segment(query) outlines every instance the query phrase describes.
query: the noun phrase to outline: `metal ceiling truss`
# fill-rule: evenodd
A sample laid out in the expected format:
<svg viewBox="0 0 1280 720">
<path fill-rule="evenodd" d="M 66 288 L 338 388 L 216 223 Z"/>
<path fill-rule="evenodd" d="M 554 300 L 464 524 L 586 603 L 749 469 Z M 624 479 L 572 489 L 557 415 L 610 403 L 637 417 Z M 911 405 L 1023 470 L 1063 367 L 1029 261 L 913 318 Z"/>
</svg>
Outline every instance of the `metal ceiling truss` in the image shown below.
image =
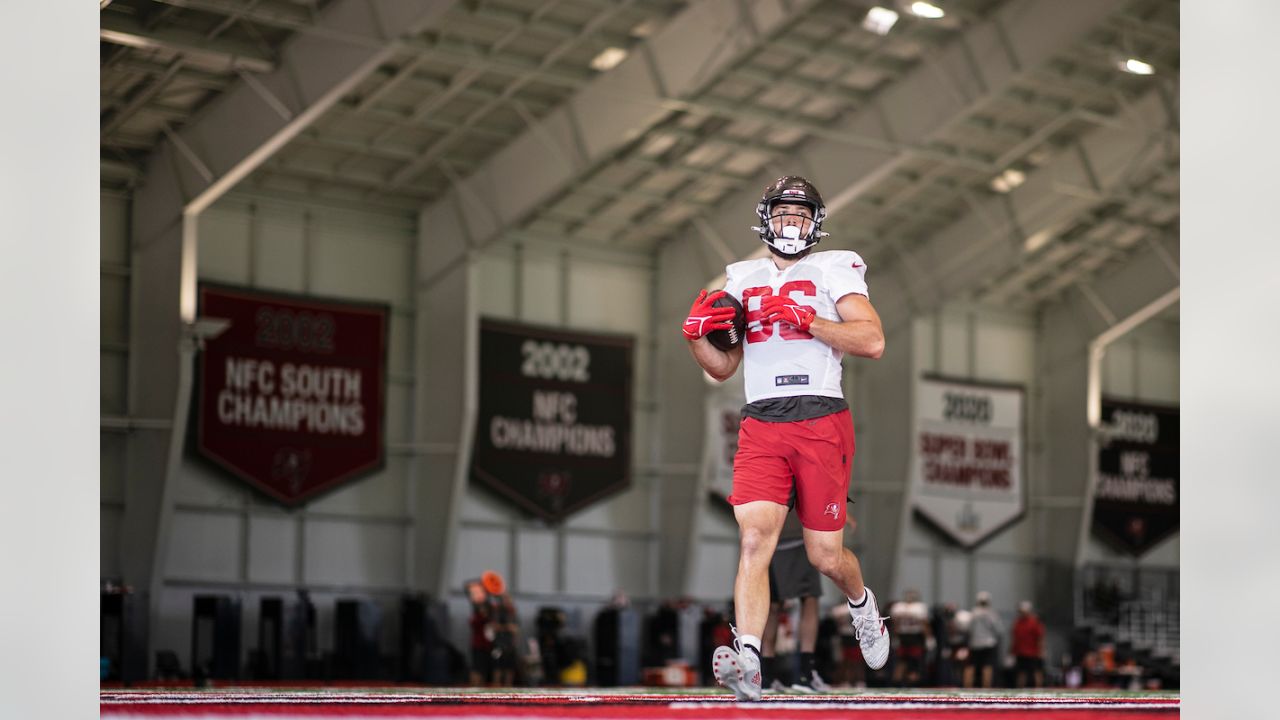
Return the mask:
<svg viewBox="0 0 1280 720">
<path fill-rule="evenodd" d="M 521 227 L 525 220 L 575 183 L 579 177 L 611 159 L 671 114 L 670 99 L 689 97 L 716 80 L 746 54 L 758 46 L 758 39 L 800 19 L 813 2 L 762 2 L 750 4 L 724 3 L 694 3 L 635 48 L 619 66 L 587 82 L 571 99 L 527 130 L 460 182 L 472 189 L 467 193 L 454 192 L 423 210 L 423 224 L 446 227 L 463 224 L 456 233 L 482 246 L 501 239 L 507 229 Z M 465 196 L 490 198 L 491 214 L 474 212 Z"/>
<path fill-rule="evenodd" d="M 502 227 L 560 231 L 581 242 L 644 248 L 697 215 L 717 224 L 716 202 L 774 172 L 820 167 L 809 159 L 825 152 L 872 163 L 854 184 L 838 178 L 836 199 L 859 213 L 859 239 L 874 243 L 921 236 L 974 208 L 974 191 L 1008 167 L 1034 168 L 1024 159 L 1126 111 L 1126 98 L 1144 80 L 1111 70 L 1107 44 L 1118 37 L 1176 65 L 1177 29 L 1160 3 L 1130 2 L 1099 24 L 1097 3 L 1081 3 L 1059 13 L 1078 30 L 1057 32 L 1053 54 L 1027 43 L 1028 13 L 1046 15 L 1046 0 L 974 5 L 978 12 L 951 4 L 945 24 L 906 17 L 888 37 L 873 36 L 858 27 L 863 5 L 821 0 L 810 4 L 763 3 L 781 16 L 767 30 L 739 24 L 733 37 L 722 27 L 703 26 L 701 45 L 736 44 L 736 57 L 700 77 L 696 90 L 677 95 L 659 87 L 639 129 L 619 131 L 627 140 L 617 150 L 591 159 L 582 139 L 584 123 L 549 122 L 605 77 L 580 66 L 586 40 L 631 48 L 631 62 L 648 66 L 651 77 L 663 63 L 656 36 L 637 42 L 626 26 L 653 9 L 599 2 L 594 9 L 559 1 L 527 6 L 471 4 L 450 9 L 435 29 L 391 40 L 392 55 L 312 127 L 283 149 L 269 164 L 272 186 L 292 172 L 307 188 L 333 183 L 337 194 L 373 202 L 383 193 L 404 202 L 450 186 L 442 160 L 460 180 L 533 133 L 567 173 L 558 193 L 583 196 L 568 210 L 539 203 Z M 147 149 L 148 141 L 125 120 L 135 114 L 179 128 L 184 106 L 165 103 L 165 86 L 215 92 L 230 81 L 178 59 L 165 64 L 121 54 L 110 61 L 150 79 L 105 102 L 103 142 L 123 154 Z M 313 8 L 267 1 L 156 0 L 170 7 L 132 23 L 138 34 L 169 40 L 179 28 L 167 27 L 177 9 L 218 15 L 217 33 L 237 23 L 368 46 L 374 41 L 320 22 Z M 944 120 L 945 130 L 910 136 L 886 109 L 906 85 L 951 94 L 962 110 L 920 112 Z M 241 68 L 239 79 L 279 114 L 291 112 L 281 99 Z M 234 55 L 253 44 L 210 33 L 227 46 L 206 45 Z M 986 75 L 1003 54 L 1012 61 L 995 73 L 1002 86 L 989 87 Z M 121 154 L 111 174 L 124 178 L 130 156 Z M 613 164 L 625 168 L 621 181 L 601 172 Z M 938 82 L 914 80 L 928 66 Z M 795 112 L 772 107 L 786 95 Z M 1134 25 L 1151 20 L 1152 31 L 1136 34 Z M 535 58 L 530 52 L 554 44 L 549 56 Z M 693 17 L 686 7 L 677 22 Z M 622 100 L 627 82 L 616 84 Z"/>
<path fill-rule="evenodd" d="M 999 97 L 1041 65 L 1064 50 L 1116 10 L 1115 3 L 1102 0 L 1065 4 L 1044 0 L 1013 0 L 928 54 L 909 73 L 881 90 L 870 103 L 813 133 L 813 139 L 797 147 L 791 167 L 814 181 L 825 192 L 832 229 L 839 229 L 839 212 L 914 161 L 945 162 L 961 170 L 993 174 L 1003 169 L 994 165 L 995 158 L 973 158 L 958 144 L 953 151 L 943 150 L 947 134 L 971 114 L 982 111 L 986 104 Z M 758 248 L 758 241 L 743 230 L 751 219 L 749 210 L 736 195 L 709 221 L 719 234 L 732 240 L 741 258 Z M 773 178 L 772 171 L 757 174 L 750 184 L 761 188 Z"/>
<path fill-rule="evenodd" d="M 1101 267 L 1112 250 L 1105 237 L 1078 242 L 1104 220 L 1123 217 L 1124 209 L 1135 190 L 1148 184 L 1152 176 L 1169 172 L 1170 159 L 1161 152 L 1150 153 L 1145 149 L 1176 132 L 1157 91 L 1153 90 L 1134 103 L 1136 112 L 1121 126 L 1100 126 L 1079 139 L 1075 145 L 1057 153 L 1046 164 L 1027 173 L 1026 181 L 1006 195 L 988 197 L 981 217 L 976 211 L 930 234 L 927 240 L 907 249 L 912 255 L 931 258 L 927 273 L 930 298 L 915 298 L 918 307 L 931 307 L 952 298 L 963 297 L 970 288 L 980 288 L 992 278 L 1010 277 L 1021 263 L 1036 263 L 1037 253 L 1042 254 L 1050 277 L 1048 284 L 1030 288 L 1028 302 L 1042 301 Z M 877 306 L 884 318 L 903 319 L 906 298 L 882 291 Z M 1019 285 L 1038 273 L 1031 271 L 1005 288 L 977 298 L 995 301 L 1011 299 Z M 1044 232 L 1049 237 L 1040 250 L 1027 251 L 1027 239 Z M 867 264 L 892 264 L 895 260 L 884 252 Z M 1092 256 L 1085 268 L 1072 268 L 1068 261 Z M 1053 241 L 1066 232 L 1066 242 Z M 1136 236 L 1127 244 L 1136 245 Z"/>
<path fill-rule="evenodd" d="M 148 22 L 115 13 L 103 14 L 104 40 L 126 42 L 135 47 L 164 48 L 186 58 L 195 57 L 215 64 L 224 70 L 249 68 L 254 71 L 268 71 L 271 58 L 240 43 L 222 40 L 215 36 L 233 22 L 255 23 L 278 30 L 370 48 L 386 45 L 380 39 L 361 35 L 346 27 L 337 27 L 320 22 L 318 14 L 298 8 L 264 4 L 254 1 L 242 3 L 212 2 L 208 0 L 169 0 L 170 7 L 159 13 L 152 13 Z M 393 38 L 392 45 L 399 53 L 410 53 L 412 67 L 420 67 L 431 61 L 458 61 L 457 47 L 435 47 L 421 35 Z M 202 38 L 188 29 L 164 26 L 161 20 L 169 20 L 178 8 L 216 14 L 226 19 Z M 195 70 L 189 61 L 180 76 L 185 80 L 189 75 L 195 82 L 185 84 L 186 89 L 197 86 L 216 92 L 229 85 L 230 81 L 217 73 Z M 110 131 L 115 131 L 139 109 L 153 109 L 147 102 L 156 91 L 147 91 L 145 97 L 129 106 L 130 112 L 112 114 Z M 123 52 L 104 63 L 104 72 L 117 61 L 143 67 L 149 74 L 156 74 L 155 64 L 139 60 Z M 539 16 L 544 12 L 541 8 L 531 16 L 531 28 L 548 21 L 554 35 L 570 26 Z M 178 125 L 181 105 L 170 108 L 154 108 L 164 117 Z M 430 79 L 410 72 L 386 86 L 387 93 L 409 76 L 421 81 Z M 536 102 L 525 97 L 523 104 L 535 113 L 546 112 Z M 379 92 L 358 107 L 362 112 L 372 106 L 384 93 Z M 427 120 L 424 125 L 440 129 L 443 123 Z M 144 149 L 138 142 L 125 142 L 129 148 Z M 507 135 L 492 132 L 491 139 L 506 139 Z M 457 131 L 458 123 L 445 128 L 447 132 Z M 370 9 L 375 16 L 378 12 L 376 4 Z M 138 97 L 141 91 L 135 90 L 131 97 Z M 554 2 L 543 7 L 550 10 Z M 163 76 L 156 89 L 165 82 Z"/>
<path fill-rule="evenodd" d="M 102 15 L 100 26 L 100 38 L 113 43 L 146 50 L 162 50 L 179 54 L 196 62 L 227 71 L 242 69 L 258 73 L 270 73 L 277 67 L 275 58 L 258 47 L 232 40 L 206 37 L 194 32 L 178 28 L 149 29 L 137 21 L 111 13 Z"/>
<path fill-rule="evenodd" d="M 824 3 L 810 12 L 823 15 L 822 24 L 798 22 L 775 34 L 758 48 L 754 55 L 726 71 L 720 80 L 692 98 L 667 103 L 692 116 L 714 117 L 724 121 L 755 120 L 759 127 L 750 136 L 732 143 L 739 151 L 755 154 L 761 162 L 748 164 L 747 172 L 718 172 L 712 165 L 740 164 L 741 154 L 729 159 L 724 151 L 712 151 L 709 164 L 693 160 L 710 146 L 719 147 L 727 144 L 719 126 L 704 134 L 700 143 L 673 146 L 659 154 L 667 164 L 640 157 L 655 173 L 665 169 L 698 173 L 704 178 L 723 181 L 720 196 L 745 184 L 761 166 L 773 167 L 781 155 L 807 136 L 821 136 L 859 146 L 869 146 L 880 149 L 903 150 L 886 139 L 831 131 L 830 124 L 832 111 L 837 117 L 866 104 L 874 93 L 847 88 L 837 82 L 808 79 L 797 71 L 816 58 L 831 56 L 838 58 L 832 77 L 844 76 L 852 65 L 880 65 L 887 80 L 914 63 L 889 59 L 886 55 L 891 43 L 877 42 L 871 50 L 849 50 L 829 41 L 855 26 L 855 13 Z M 717 97 L 716 90 L 738 85 L 744 80 L 755 87 L 746 94 L 764 99 L 772 88 L 784 88 L 788 93 L 803 95 L 796 106 L 802 108 L 818 100 L 828 107 L 828 115 L 804 117 L 802 113 L 788 112 L 746 101 L 746 97 Z M 662 225 L 642 224 L 629 233 L 618 233 L 611 242 L 622 243 L 655 239 L 674 227 L 677 220 Z M 966 159 L 956 154 L 944 154 L 928 148 L 909 148 L 910 152 L 966 165 Z M 785 147 L 773 147 L 768 137 L 782 130 L 796 135 Z M 821 26 L 829 37 L 823 40 L 793 36 Z M 783 54 L 782 68 L 769 69 L 755 63 L 776 65 L 778 56 Z M 637 146 L 627 160 L 635 162 L 642 147 Z M 672 123 L 659 132 L 670 132 Z"/>
<path fill-rule="evenodd" d="M 386 189 L 394 190 L 408 182 L 428 168 L 465 132 L 465 128 L 459 128 L 439 140 L 394 175 L 386 185 Z M 620 0 L 607 10 L 598 14 L 578 31 L 577 35 L 561 44 L 557 49 L 544 55 L 536 69 L 541 70 L 549 66 L 576 44 L 590 38 L 593 32 L 617 14 L 631 6 L 636 0 Z M 534 79 L 533 73 L 528 73 L 507 85 L 500 95 L 471 113 L 463 123 L 465 127 L 477 122 L 500 103 L 510 98 L 522 87 Z M 426 113 L 449 98 L 448 92 L 426 104 Z M 467 69 L 468 77 L 458 85 L 468 85 L 482 71 Z M 520 28 L 516 28 L 513 32 L 517 34 Z"/>
</svg>

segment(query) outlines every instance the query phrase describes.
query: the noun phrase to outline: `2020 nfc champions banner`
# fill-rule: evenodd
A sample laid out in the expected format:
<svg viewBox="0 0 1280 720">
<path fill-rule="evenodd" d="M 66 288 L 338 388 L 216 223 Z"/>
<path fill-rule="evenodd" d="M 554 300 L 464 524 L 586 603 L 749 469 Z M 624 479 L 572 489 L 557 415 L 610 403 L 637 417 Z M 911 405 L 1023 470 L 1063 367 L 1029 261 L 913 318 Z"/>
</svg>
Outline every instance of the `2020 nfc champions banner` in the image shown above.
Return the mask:
<svg viewBox="0 0 1280 720">
<path fill-rule="evenodd" d="M 1120 551 L 1139 556 L 1178 530 L 1179 522 L 1180 437 L 1178 408 L 1116 401 L 1103 399 L 1097 464 L 1098 475 L 1094 495 L 1092 527 L 1093 533 Z"/>
<path fill-rule="evenodd" d="M 207 341 L 199 356 L 196 443 L 197 453 L 283 503 L 291 506 L 384 466 L 383 424 L 389 308 L 384 305 L 343 302 L 203 284 L 199 289 L 200 315 L 230 320 L 230 326 L 221 335 Z"/>
<path fill-rule="evenodd" d="M 624 336 L 576 332 L 484 319 L 480 320 L 478 409 L 471 465 L 471 478 L 531 513 L 553 522 L 630 485 L 633 354 L 634 339 Z"/>
<path fill-rule="evenodd" d="M 913 508 L 964 547 L 973 547 L 1024 513 L 1023 450 L 1024 390 L 1020 387 L 920 378 L 916 388 L 916 423 L 911 475 Z"/>
</svg>

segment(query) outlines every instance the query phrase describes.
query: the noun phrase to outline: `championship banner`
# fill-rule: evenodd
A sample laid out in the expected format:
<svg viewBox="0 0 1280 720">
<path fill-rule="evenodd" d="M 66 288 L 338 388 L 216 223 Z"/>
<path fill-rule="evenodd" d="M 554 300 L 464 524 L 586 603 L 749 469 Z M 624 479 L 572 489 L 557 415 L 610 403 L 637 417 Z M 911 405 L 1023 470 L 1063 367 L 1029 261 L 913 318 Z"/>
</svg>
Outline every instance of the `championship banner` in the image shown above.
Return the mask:
<svg viewBox="0 0 1280 720">
<path fill-rule="evenodd" d="M 1022 515 L 1024 511 L 1023 454 L 1024 392 L 1021 387 L 982 384 L 922 377 L 917 383 L 914 442 L 911 476 L 913 509 L 964 547 L 973 547 Z"/>
<path fill-rule="evenodd" d="M 478 412 L 471 465 L 471 478 L 532 513 L 552 522 L 630 486 L 633 352 L 633 338 L 626 336 L 581 333 L 484 319 L 480 320 Z"/>
<path fill-rule="evenodd" d="M 286 505 L 296 505 L 341 484 L 382 468 L 384 461 L 383 423 L 389 310 L 385 305 L 343 302 L 203 284 L 199 288 L 199 315 L 231 321 L 227 331 L 207 341 L 198 361 L 196 449 L 200 455 Z"/>
<path fill-rule="evenodd" d="M 1138 557 L 1178 530 L 1179 518 L 1180 437 L 1178 408 L 1129 403 L 1103 399 L 1097 464 L 1098 477 L 1094 495 L 1092 530 L 1099 537 L 1118 550 Z"/>
<path fill-rule="evenodd" d="M 732 507 L 726 500 L 732 492 L 734 458 L 737 452 L 741 419 L 741 408 L 746 404 L 743 378 L 741 373 L 736 373 L 734 377 L 710 389 L 707 394 L 703 480 L 703 485 L 713 505 L 732 513 Z"/>
</svg>

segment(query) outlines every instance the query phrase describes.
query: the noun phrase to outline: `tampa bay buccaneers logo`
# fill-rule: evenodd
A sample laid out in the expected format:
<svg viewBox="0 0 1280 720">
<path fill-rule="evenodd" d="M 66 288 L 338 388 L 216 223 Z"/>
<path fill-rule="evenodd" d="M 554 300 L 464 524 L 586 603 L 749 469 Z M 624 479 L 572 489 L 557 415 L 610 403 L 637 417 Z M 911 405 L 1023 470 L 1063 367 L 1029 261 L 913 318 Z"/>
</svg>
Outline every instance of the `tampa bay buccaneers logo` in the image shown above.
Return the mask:
<svg viewBox="0 0 1280 720">
<path fill-rule="evenodd" d="M 840 510 L 839 505 L 833 502 L 828 504 L 824 512 L 825 515 L 830 515 L 835 520 L 839 520 Z"/>
</svg>

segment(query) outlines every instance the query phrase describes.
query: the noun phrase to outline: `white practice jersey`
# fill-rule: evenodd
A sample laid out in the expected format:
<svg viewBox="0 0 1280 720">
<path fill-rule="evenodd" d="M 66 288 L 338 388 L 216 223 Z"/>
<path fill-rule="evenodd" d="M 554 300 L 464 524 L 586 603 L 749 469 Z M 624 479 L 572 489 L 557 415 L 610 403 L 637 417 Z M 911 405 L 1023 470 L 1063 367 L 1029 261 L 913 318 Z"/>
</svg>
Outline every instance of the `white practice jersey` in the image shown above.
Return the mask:
<svg viewBox="0 0 1280 720">
<path fill-rule="evenodd" d="M 764 399 L 803 395 L 843 397 L 841 382 L 841 353 L 806 332 L 782 322 L 766 325 L 759 319 L 762 299 L 770 295 L 788 295 L 798 303 L 815 308 L 818 317 L 833 321 L 840 321 L 835 302 L 850 292 L 868 296 L 864 262 L 856 252 L 839 250 L 812 253 L 786 269 L 778 270 L 771 257 L 733 263 L 726 268 L 726 291 L 741 302 L 746 312 L 747 325 L 744 349 L 745 390 L 748 403 Z"/>
<path fill-rule="evenodd" d="M 894 603 L 890 608 L 889 615 L 893 620 L 895 633 L 903 634 L 923 634 L 929 620 L 929 612 L 925 603 L 918 601 L 910 602 L 903 600 Z"/>
</svg>

